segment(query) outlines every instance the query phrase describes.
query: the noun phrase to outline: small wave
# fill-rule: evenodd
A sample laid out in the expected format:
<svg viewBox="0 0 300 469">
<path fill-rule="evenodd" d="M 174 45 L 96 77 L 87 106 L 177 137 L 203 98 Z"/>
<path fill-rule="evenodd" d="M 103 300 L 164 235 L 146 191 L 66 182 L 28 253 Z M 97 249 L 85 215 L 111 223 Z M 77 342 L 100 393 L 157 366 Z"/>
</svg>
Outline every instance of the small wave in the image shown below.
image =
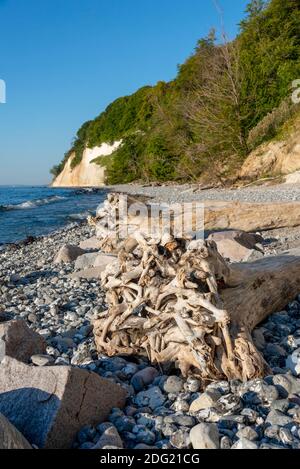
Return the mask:
<svg viewBox="0 0 300 469">
<path fill-rule="evenodd" d="M 94 212 L 90 211 L 84 211 L 86 212 L 77 213 L 68 215 L 68 217 L 67 218 L 74 221 L 82 221 L 88 219 L 86 218 Z"/>
<path fill-rule="evenodd" d="M 20 204 L 12 205 L 1 205 L 0 207 L 0 211 L 21 210 L 31 209 L 34 208 L 52 203 L 65 199 L 65 197 L 61 196 L 51 196 L 46 198 L 29 201 L 24 202 Z"/>
</svg>

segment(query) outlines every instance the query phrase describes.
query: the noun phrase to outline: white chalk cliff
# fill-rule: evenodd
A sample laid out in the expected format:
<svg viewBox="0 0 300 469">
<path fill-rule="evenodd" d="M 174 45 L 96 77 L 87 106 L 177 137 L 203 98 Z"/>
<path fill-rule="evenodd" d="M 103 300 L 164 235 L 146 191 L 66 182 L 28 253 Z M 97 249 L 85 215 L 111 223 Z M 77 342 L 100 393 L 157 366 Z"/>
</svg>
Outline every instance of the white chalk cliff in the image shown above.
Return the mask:
<svg viewBox="0 0 300 469">
<path fill-rule="evenodd" d="M 56 177 L 52 183 L 52 187 L 97 187 L 105 185 L 105 168 L 99 164 L 92 161 L 97 158 L 111 155 L 117 148 L 121 145 L 122 141 L 117 141 L 110 145 L 104 142 L 101 146 L 92 148 L 86 148 L 83 153 L 82 160 L 73 170 L 71 166 L 72 161 L 76 153 L 72 153 L 66 163 L 62 172 Z"/>
</svg>

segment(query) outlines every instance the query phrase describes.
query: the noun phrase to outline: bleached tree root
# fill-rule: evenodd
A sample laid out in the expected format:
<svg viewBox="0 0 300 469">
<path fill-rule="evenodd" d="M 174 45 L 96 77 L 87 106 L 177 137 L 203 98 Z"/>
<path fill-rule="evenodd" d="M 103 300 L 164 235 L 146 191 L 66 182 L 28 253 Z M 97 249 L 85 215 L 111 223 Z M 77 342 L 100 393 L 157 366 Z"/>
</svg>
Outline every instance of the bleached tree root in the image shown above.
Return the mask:
<svg viewBox="0 0 300 469">
<path fill-rule="evenodd" d="M 266 363 L 254 344 L 251 335 L 252 330 L 270 314 L 280 310 L 300 292 L 300 251 L 291 252 L 281 256 L 271 257 L 249 264 L 228 265 L 218 252 L 214 241 L 187 241 L 168 237 L 159 241 L 148 238 L 138 231 L 119 247 L 119 266 L 109 266 L 102 276 L 102 285 L 107 291 L 108 311 L 101 314 L 94 324 L 95 341 L 99 352 L 103 352 L 111 356 L 118 354 L 146 354 L 153 363 L 166 364 L 175 362 L 185 376 L 191 373 L 196 374 L 204 381 L 226 378 L 245 380 L 264 376 L 268 371 Z"/>
</svg>

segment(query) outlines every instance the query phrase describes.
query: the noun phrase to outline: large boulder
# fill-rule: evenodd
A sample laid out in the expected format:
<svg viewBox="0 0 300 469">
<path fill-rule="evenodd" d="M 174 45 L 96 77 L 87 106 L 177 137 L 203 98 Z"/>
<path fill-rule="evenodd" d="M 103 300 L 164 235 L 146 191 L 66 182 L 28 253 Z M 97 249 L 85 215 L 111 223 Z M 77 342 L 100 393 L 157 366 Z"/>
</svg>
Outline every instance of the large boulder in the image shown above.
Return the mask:
<svg viewBox="0 0 300 469">
<path fill-rule="evenodd" d="M 92 267 L 83 270 L 77 271 L 71 274 L 69 278 L 76 279 L 82 279 L 91 280 L 93 279 L 100 280 L 105 269 L 101 267 Z"/>
<path fill-rule="evenodd" d="M 82 256 L 85 252 L 86 251 L 77 246 L 69 245 L 67 244 L 62 247 L 57 254 L 54 260 L 54 264 L 68 263 L 73 262 L 80 256 Z"/>
<path fill-rule="evenodd" d="M 75 263 L 75 269 L 79 271 L 91 268 L 99 268 L 103 270 L 104 271 L 107 266 L 108 265 L 117 261 L 117 260 L 116 256 L 104 254 L 102 253 L 97 252 L 95 253 L 88 253 L 78 257 Z"/>
<path fill-rule="evenodd" d="M 5 415 L 28 440 L 32 444 L 36 445 L 41 448 L 57 449 L 70 448 L 77 433 L 83 426 L 90 425 L 94 426 L 106 420 L 112 408 L 121 408 L 125 405 L 126 393 L 120 386 L 93 373 L 82 369 L 65 366 L 34 367 L 26 365 L 6 356 L 0 366 L 0 412 Z"/>
<path fill-rule="evenodd" d="M 79 245 L 80 248 L 84 250 L 99 250 L 101 249 L 102 241 L 100 240 L 96 237 L 92 237 L 82 241 Z"/>
<path fill-rule="evenodd" d="M 232 262 L 241 262 L 250 260 L 250 259 L 256 251 L 257 255 L 263 256 L 263 253 L 261 253 L 257 246 L 263 242 L 263 238 L 257 234 L 247 233 L 243 231 L 233 230 L 225 231 L 216 232 L 211 234 L 208 239 L 216 242 L 218 249 L 219 253 L 226 259 L 228 259 Z"/>
<path fill-rule="evenodd" d="M 32 449 L 31 445 L 28 442 L 20 432 L 0 413 L 0 449 Z"/>
<path fill-rule="evenodd" d="M 99 254 L 99 252 L 96 252 L 92 253 L 86 253 L 77 258 L 76 262 L 75 263 L 75 269 L 78 270 L 84 270 L 93 267 L 96 259 Z"/>
<path fill-rule="evenodd" d="M 6 322 L 0 323 L 0 363 L 6 355 L 28 364 L 32 355 L 41 354 L 45 354 L 47 345 L 43 337 L 31 330 L 23 320 L 14 320 Z"/>
</svg>

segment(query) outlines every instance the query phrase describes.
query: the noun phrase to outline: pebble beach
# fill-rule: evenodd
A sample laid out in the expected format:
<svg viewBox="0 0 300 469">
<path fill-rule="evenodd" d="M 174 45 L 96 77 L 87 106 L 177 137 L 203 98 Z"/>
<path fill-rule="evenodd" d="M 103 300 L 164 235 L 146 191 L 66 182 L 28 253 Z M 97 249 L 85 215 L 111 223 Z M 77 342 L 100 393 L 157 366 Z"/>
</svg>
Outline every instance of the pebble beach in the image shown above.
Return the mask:
<svg viewBox="0 0 300 469">
<path fill-rule="evenodd" d="M 91 322 L 106 308 L 105 294 L 101 289 L 99 280 L 74 277 L 75 266 L 74 262 L 58 265 L 54 264 L 55 257 L 62 246 L 68 244 L 77 246 L 83 241 L 94 236 L 94 229 L 85 222 L 70 225 L 27 244 L 7 245 L 0 253 L 0 320 L 21 319 L 34 331 L 39 333 L 47 342 L 46 354 L 33 356 L 31 360 L 31 366 L 73 366 L 89 370 L 120 385 L 126 391 L 127 401 L 124 409 L 113 409 L 107 421 L 96 426 L 84 426 L 77 435 L 73 443 L 73 448 L 82 449 L 113 447 L 144 449 L 188 449 L 201 447 L 229 449 L 300 449 L 300 301 L 300 295 L 282 311 L 273 314 L 267 321 L 254 331 L 255 344 L 263 353 L 270 370 L 269 376 L 244 383 L 236 380 L 229 382 L 213 382 L 204 391 L 196 378 L 183 378 L 178 370 L 172 367 L 166 375 L 144 357 L 110 357 L 97 354 L 93 338 Z M 286 188 L 255 189 L 240 191 L 201 191 L 196 197 L 202 200 L 207 197 L 231 200 L 238 196 L 243 200 L 272 200 L 280 194 L 283 200 L 300 200 L 300 187 Z M 194 192 L 185 192 L 192 188 L 171 189 L 162 187 L 146 188 L 130 186 L 119 186 L 111 189 L 152 197 L 157 201 L 169 202 L 195 200 Z M 300 237 L 296 228 L 263 233 L 265 255 L 273 255 L 289 247 L 300 245 Z"/>
</svg>

